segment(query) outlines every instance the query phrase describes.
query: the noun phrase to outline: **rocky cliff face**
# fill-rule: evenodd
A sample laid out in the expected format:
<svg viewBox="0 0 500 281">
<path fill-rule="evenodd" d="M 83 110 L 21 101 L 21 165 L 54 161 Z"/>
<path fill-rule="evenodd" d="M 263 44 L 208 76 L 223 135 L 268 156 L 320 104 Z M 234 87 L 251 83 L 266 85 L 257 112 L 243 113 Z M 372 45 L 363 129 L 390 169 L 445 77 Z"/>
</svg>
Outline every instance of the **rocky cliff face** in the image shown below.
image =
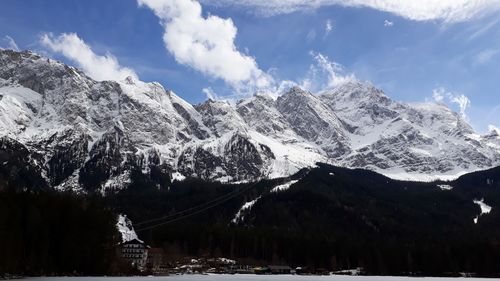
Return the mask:
<svg viewBox="0 0 500 281">
<path fill-rule="evenodd" d="M 366 83 L 352 82 L 333 90 L 315 95 L 294 87 L 278 98 L 263 92 L 235 103 L 210 100 L 194 107 L 157 83 L 146 83 L 129 78 L 123 81 L 94 81 L 77 69 L 30 52 L 17 52 L 0 49 L 0 134 L 4 143 L 16 145 L 29 163 L 30 172 L 38 173 L 48 186 L 63 189 L 105 192 L 123 188 L 132 181 L 131 174 L 139 173 L 153 180 L 159 187 L 167 185 L 173 174 L 223 181 L 251 181 L 259 179 L 286 176 L 318 162 L 327 162 L 343 166 L 368 168 L 396 178 L 429 179 L 436 177 L 452 177 L 462 173 L 491 167 L 500 164 L 500 138 L 497 131 L 481 137 L 457 114 L 445 106 L 436 104 L 405 104 L 393 101 L 381 91 Z M 2 155 L 11 155 L 13 146 L 2 145 Z"/>
</svg>

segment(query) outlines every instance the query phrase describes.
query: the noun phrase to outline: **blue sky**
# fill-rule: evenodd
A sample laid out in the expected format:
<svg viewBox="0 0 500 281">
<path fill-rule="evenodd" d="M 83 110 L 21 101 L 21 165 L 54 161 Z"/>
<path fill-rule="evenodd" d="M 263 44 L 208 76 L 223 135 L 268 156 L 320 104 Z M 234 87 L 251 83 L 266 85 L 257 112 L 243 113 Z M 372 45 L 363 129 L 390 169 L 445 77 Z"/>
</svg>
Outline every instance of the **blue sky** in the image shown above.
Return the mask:
<svg viewBox="0 0 500 281">
<path fill-rule="evenodd" d="M 226 0 L 202 1 L 202 21 L 187 27 L 191 15 L 175 17 L 185 6 L 164 12 L 161 5 L 190 0 L 142 0 L 142 6 L 135 0 L 54 0 L 48 1 L 26 0 L 3 0 L 0 12 L 0 46 L 7 48 L 15 43 L 19 49 L 30 49 L 86 69 L 78 54 L 69 53 L 61 34 L 73 34 L 80 40 L 76 46 L 87 46 L 95 57 L 94 63 L 88 64 L 89 72 L 94 73 L 91 65 L 111 62 L 100 57 L 116 58 L 116 64 L 109 69 L 119 68 L 118 76 L 130 71 L 145 81 L 158 81 L 191 103 L 205 101 L 207 89 L 222 97 L 241 95 L 262 87 L 277 89 L 285 81 L 291 81 L 315 91 L 335 85 L 345 77 L 369 81 L 397 100 L 408 102 L 433 101 L 433 95 L 460 112 L 459 99 L 470 122 L 479 132 L 486 132 L 489 124 L 500 126 L 500 26 L 498 1 L 493 0 L 491 5 L 470 10 L 452 4 L 440 13 L 439 7 L 432 7 L 432 0 L 422 1 L 423 5 L 430 5 L 419 10 L 403 5 L 395 11 L 368 0 L 348 0 L 355 4 L 337 5 L 336 0 L 313 1 L 301 0 L 269 1 L 249 0 L 236 1 Z M 205 42 L 207 46 L 222 46 L 217 51 L 204 53 L 194 56 L 182 52 L 180 36 L 186 33 Z M 170 35 L 170 41 L 164 41 L 164 34 Z M 185 9 L 196 9 L 196 5 Z M 395 3 L 399 0 L 385 0 Z M 210 15 L 213 19 L 204 21 Z"/>
</svg>

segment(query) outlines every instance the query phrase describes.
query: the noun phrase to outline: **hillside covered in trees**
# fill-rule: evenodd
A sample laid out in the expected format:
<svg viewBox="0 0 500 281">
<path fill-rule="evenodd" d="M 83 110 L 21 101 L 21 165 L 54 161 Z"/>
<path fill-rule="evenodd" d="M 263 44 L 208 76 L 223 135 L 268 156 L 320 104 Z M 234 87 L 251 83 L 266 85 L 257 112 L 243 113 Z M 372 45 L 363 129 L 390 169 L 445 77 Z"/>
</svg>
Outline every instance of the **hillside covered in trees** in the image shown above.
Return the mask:
<svg viewBox="0 0 500 281">
<path fill-rule="evenodd" d="M 132 176 L 132 184 L 126 189 L 103 197 L 99 194 L 78 195 L 33 188 L 18 190 L 4 181 L 0 197 L 0 238 L 4 243 L 0 265 L 1 272 L 35 275 L 66 274 L 98 275 L 119 273 L 124 270 L 113 249 L 120 241 L 115 226 L 117 213 L 125 213 L 133 221 L 140 237 L 151 246 L 163 248 L 172 262 L 183 257 L 228 257 L 245 264 L 284 264 L 338 270 L 362 267 L 366 274 L 455 276 L 462 272 L 470 272 L 482 276 L 500 276 L 500 243 L 500 211 L 500 170 L 496 169 L 466 175 L 453 182 L 424 183 L 395 181 L 370 171 L 345 169 L 322 164 L 311 170 L 304 170 L 290 178 L 232 185 L 189 179 L 174 182 L 160 189 L 138 170 Z M 478 199 L 491 207 L 491 212 L 482 214 Z M 251 207 L 241 208 L 249 202 L 253 202 Z"/>
</svg>

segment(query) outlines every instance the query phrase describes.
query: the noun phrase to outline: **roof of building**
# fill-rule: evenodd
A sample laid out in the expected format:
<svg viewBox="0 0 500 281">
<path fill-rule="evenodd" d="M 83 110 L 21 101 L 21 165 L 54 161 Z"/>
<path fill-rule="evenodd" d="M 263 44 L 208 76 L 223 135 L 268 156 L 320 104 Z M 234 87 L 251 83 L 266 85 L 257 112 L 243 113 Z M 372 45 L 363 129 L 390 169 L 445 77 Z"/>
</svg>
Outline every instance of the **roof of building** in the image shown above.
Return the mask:
<svg viewBox="0 0 500 281">
<path fill-rule="evenodd" d="M 144 245 L 146 244 L 142 241 L 137 239 L 132 239 L 132 240 L 121 243 L 121 245 L 125 245 L 136 244 Z"/>
</svg>

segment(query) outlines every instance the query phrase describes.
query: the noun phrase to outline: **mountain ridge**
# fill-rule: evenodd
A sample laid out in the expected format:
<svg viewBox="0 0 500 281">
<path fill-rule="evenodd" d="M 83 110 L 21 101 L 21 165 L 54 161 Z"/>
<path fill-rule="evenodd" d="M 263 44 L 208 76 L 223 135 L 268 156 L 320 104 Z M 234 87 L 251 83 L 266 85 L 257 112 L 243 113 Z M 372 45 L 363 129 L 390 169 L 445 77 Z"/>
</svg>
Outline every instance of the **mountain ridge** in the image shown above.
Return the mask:
<svg viewBox="0 0 500 281">
<path fill-rule="evenodd" d="M 210 100 L 194 106 L 157 83 L 147 83 L 130 78 L 120 81 L 94 81 L 78 69 L 28 51 L 24 52 L 0 50 L 0 125 L 2 138 L 15 140 L 34 155 L 43 156 L 35 165 L 49 185 L 61 190 L 96 190 L 103 193 L 120 189 L 130 183 L 133 173 L 138 172 L 155 179 L 159 187 L 167 187 L 174 174 L 224 182 L 237 182 L 289 176 L 303 168 L 315 166 L 318 161 L 346 167 L 371 169 L 396 179 L 430 180 L 455 178 L 462 174 L 500 165 L 500 138 L 498 134 L 478 135 L 459 115 L 443 105 L 429 104 L 405 104 L 392 100 L 380 90 L 367 83 L 357 81 L 314 95 L 295 86 L 277 98 L 263 92 L 234 103 Z"/>
</svg>

